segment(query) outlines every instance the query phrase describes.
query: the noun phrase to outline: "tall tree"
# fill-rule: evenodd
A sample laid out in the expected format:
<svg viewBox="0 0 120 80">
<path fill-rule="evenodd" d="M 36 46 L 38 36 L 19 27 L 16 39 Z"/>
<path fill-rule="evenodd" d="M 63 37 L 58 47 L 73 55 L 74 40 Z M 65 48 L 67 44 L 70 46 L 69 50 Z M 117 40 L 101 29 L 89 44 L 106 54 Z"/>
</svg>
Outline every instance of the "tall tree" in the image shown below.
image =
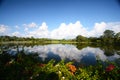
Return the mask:
<svg viewBox="0 0 120 80">
<path fill-rule="evenodd" d="M 103 34 L 103 38 L 102 36 L 104 42 L 107 43 L 113 43 L 114 41 L 114 35 L 115 35 L 114 31 L 110 30 L 105 30 Z"/>
<path fill-rule="evenodd" d="M 117 34 L 116 32 L 115 38 L 120 38 L 120 32 L 118 32 Z"/>
<path fill-rule="evenodd" d="M 118 32 L 117 34 L 116 32 L 115 38 L 115 42 L 120 44 L 120 32 Z"/>
<path fill-rule="evenodd" d="M 81 35 L 79 35 L 76 37 L 76 41 L 79 42 L 86 42 L 87 40 L 87 38 Z"/>
<path fill-rule="evenodd" d="M 110 30 L 105 30 L 104 32 L 104 36 L 103 34 L 104 38 L 114 38 L 114 33 L 115 35 L 114 31 Z"/>
</svg>

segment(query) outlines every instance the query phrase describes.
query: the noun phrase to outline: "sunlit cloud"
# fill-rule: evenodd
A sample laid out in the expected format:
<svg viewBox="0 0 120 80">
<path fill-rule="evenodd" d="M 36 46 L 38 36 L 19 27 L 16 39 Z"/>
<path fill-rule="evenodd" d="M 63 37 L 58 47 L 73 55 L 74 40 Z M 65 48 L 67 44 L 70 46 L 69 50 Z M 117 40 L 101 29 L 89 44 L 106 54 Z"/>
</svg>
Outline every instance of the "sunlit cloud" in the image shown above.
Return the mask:
<svg viewBox="0 0 120 80">
<path fill-rule="evenodd" d="M 51 30 L 51 38 L 55 38 L 59 39 L 68 38 L 69 39 L 74 38 L 78 35 L 81 35 L 87 37 L 98 37 L 104 34 L 103 33 L 103 32 L 108 29 L 111 30 L 113 30 L 115 33 L 120 32 L 120 22 L 115 22 L 107 23 L 103 22 L 99 23 L 95 23 L 92 29 L 90 30 L 89 30 L 80 23 L 80 21 L 75 22 L 77 23 L 71 23 L 67 25 L 64 23 L 61 24 L 58 28 L 53 30 L 52 32 Z"/>
<path fill-rule="evenodd" d="M 16 29 L 20 29 L 20 28 L 17 24 L 15 27 Z"/>
<path fill-rule="evenodd" d="M 95 23 L 93 27 L 90 27 L 92 28 L 88 30 L 88 27 L 84 27 L 84 25 L 81 25 L 83 24 L 79 22 L 81 21 L 76 21 L 75 23 L 71 23 L 67 24 L 66 23 L 62 23 L 56 28 L 50 31 L 48 28 L 49 27 L 46 22 L 43 22 L 40 26 L 40 24 L 33 23 L 33 22 L 29 24 L 24 24 L 22 32 L 19 31 L 18 33 L 18 29 L 22 28 L 18 26 L 16 26 L 16 30 L 14 30 L 14 32 L 7 34 L 9 35 L 20 36 L 20 35 L 24 37 L 28 37 L 43 38 L 61 39 L 71 39 L 76 38 L 77 35 L 81 35 L 87 37 L 98 37 L 102 35 L 105 30 L 110 29 L 108 30 L 113 30 L 115 33 L 120 32 L 120 22 L 113 22 L 107 23 L 105 22 Z M 6 28 L 10 28 L 9 26 L 1 25 L 0 26 L 0 32 L 1 36 L 3 34 L 4 36 L 5 32 L 9 32 L 7 31 L 8 29 Z"/>
<path fill-rule="evenodd" d="M 111 29 L 112 30 L 116 33 L 120 32 L 120 22 L 110 22 L 112 23 L 107 23 L 107 29 Z"/>
<path fill-rule="evenodd" d="M 120 22 L 114 22 L 108 23 L 103 22 L 99 23 L 95 23 L 94 28 L 90 31 L 88 31 L 89 37 L 91 36 L 98 37 L 102 35 L 104 31 L 110 29 L 108 30 L 112 30 L 116 33 L 120 32 Z"/>
<path fill-rule="evenodd" d="M 81 21 L 78 21 L 74 23 L 69 23 L 68 25 L 65 23 L 61 23 L 59 27 L 58 28 L 53 30 L 52 32 L 51 30 L 51 38 L 55 38 L 59 39 L 64 38 L 69 38 L 67 39 L 71 38 L 75 38 L 77 35 L 81 35 L 86 36 L 87 34 L 87 29 L 83 27 L 83 25 L 79 22 Z"/>
<path fill-rule="evenodd" d="M 6 30 L 6 26 L 4 25 L 0 25 L 0 33 L 4 33 Z"/>
<path fill-rule="evenodd" d="M 27 26 L 26 28 L 25 26 L 24 31 L 27 32 L 28 30 Z"/>
<path fill-rule="evenodd" d="M 34 37 L 44 38 L 48 38 L 49 36 L 48 26 L 47 26 L 45 22 L 43 22 L 41 26 L 40 26 L 36 29 L 32 31 L 28 32 L 26 36 L 29 37 L 33 36 Z"/>
<path fill-rule="evenodd" d="M 16 36 L 20 37 L 21 36 L 20 32 L 16 31 L 17 32 L 13 32 L 12 35 L 12 36 Z"/>
<path fill-rule="evenodd" d="M 8 26 L 4 25 L 1 25 L 0 23 L 0 35 L 6 35 L 8 30 Z"/>
<path fill-rule="evenodd" d="M 23 24 L 23 26 L 30 28 L 38 27 L 37 26 L 37 24 L 33 22 L 29 24 Z"/>
<path fill-rule="evenodd" d="M 103 33 L 106 29 L 107 25 L 105 22 L 100 22 L 102 23 L 95 23 L 95 24 L 92 30 L 90 31 L 88 31 L 88 35 L 90 35 L 87 37 L 92 37 L 90 36 L 94 37 L 92 36 L 98 37 L 103 34 Z"/>
</svg>

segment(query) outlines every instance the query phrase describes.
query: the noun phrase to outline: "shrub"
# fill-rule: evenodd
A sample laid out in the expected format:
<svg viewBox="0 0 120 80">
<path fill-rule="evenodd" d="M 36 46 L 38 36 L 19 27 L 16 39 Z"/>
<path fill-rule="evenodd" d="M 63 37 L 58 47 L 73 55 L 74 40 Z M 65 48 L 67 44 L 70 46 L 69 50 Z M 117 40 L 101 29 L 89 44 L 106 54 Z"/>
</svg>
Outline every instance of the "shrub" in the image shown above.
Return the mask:
<svg viewBox="0 0 120 80">
<path fill-rule="evenodd" d="M 2 54 L 0 54 L 0 80 L 33 80 L 116 80 L 120 79 L 120 66 L 114 63 L 109 62 L 105 62 L 104 61 L 105 65 L 101 63 L 100 64 L 100 60 L 96 65 L 92 66 L 87 66 L 77 67 L 73 65 L 73 62 L 71 62 L 65 63 L 64 60 L 61 61 L 57 63 L 55 63 L 55 60 L 52 60 L 47 63 L 47 64 L 39 62 L 38 55 L 36 54 L 26 54 L 22 52 L 20 53 L 15 55 L 11 55 L 6 53 Z"/>
</svg>

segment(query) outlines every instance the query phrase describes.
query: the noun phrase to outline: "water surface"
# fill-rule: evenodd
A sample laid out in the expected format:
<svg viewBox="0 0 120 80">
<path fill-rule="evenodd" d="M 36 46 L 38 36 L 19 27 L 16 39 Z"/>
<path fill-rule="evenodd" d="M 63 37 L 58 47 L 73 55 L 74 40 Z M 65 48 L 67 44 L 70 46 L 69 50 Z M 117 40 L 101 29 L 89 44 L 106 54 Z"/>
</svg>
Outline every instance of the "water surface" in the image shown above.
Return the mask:
<svg viewBox="0 0 120 80">
<path fill-rule="evenodd" d="M 78 65 L 82 63 L 83 64 L 88 65 L 92 65 L 96 64 L 96 60 L 99 59 L 102 61 L 107 61 L 105 60 L 113 61 L 120 58 L 120 53 L 119 55 L 120 51 L 118 47 L 118 49 L 114 49 L 113 47 L 111 48 L 110 46 L 106 48 L 107 47 L 93 47 L 87 46 L 80 48 L 78 46 L 79 45 L 63 44 L 51 44 L 47 45 L 31 45 L 33 46 L 29 45 L 30 46 L 23 45 L 25 46 L 21 45 L 17 46 L 17 48 L 14 44 L 14 46 L 10 46 L 9 49 L 6 50 L 8 50 L 10 54 L 16 54 L 17 51 L 25 50 L 23 51 L 28 54 L 30 53 L 34 53 L 32 54 L 37 53 L 39 56 L 40 60 L 44 62 L 44 61 L 48 61 L 52 59 L 55 59 L 57 61 L 63 60 L 68 61 L 74 61 L 74 63 Z M 83 45 L 79 46 L 81 47 Z M 112 49 L 109 49 L 110 48 Z"/>
</svg>

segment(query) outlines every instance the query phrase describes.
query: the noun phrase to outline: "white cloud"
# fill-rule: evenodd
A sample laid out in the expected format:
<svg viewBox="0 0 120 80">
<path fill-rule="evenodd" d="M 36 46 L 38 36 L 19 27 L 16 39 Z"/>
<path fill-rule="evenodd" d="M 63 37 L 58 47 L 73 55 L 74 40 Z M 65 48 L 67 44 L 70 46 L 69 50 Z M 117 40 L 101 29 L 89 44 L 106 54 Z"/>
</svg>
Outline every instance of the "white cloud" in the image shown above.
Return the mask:
<svg viewBox="0 0 120 80">
<path fill-rule="evenodd" d="M 104 31 L 108 29 L 111 30 L 113 30 L 115 33 L 120 32 L 120 22 L 114 22 L 108 23 L 102 22 L 100 23 L 95 23 L 95 24 L 94 28 L 90 31 L 88 32 L 89 36 L 93 36 L 98 37 L 103 34 Z"/>
<path fill-rule="evenodd" d="M 120 32 L 120 22 L 115 22 L 107 23 L 103 22 L 99 23 L 95 23 L 94 27 L 89 32 L 88 29 L 83 26 L 80 22 L 81 21 L 77 21 L 77 22 L 73 24 L 74 23 L 71 23 L 67 25 L 64 23 L 61 24 L 58 28 L 53 30 L 51 33 L 51 38 L 63 39 L 64 38 L 74 38 L 78 35 L 82 35 L 88 37 L 98 37 L 102 35 L 105 30 L 110 29 L 108 30 L 113 30 L 115 33 Z"/>
<path fill-rule="evenodd" d="M 95 23 L 94 28 L 90 31 L 88 32 L 89 36 L 87 37 L 89 37 L 93 36 L 98 37 L 103 34 L 103 33 L 105 30 L 107 26 L 108 25 L 104 22 L 100 22 L 102 23 Z"/>
<path fill-rule="evenodd" d="M 26 31 L 27 33 L 28 29 L 26 26 L 24 30 L 25 31 Z"/>
<path fill-rule="evenodd" d="M 44 22 L 40 25 L 42 26 L 37 26 L 40 24 L 36 24 L 32 22 L 33 23 L 28 24 L 24 24 L 25 27 L 24 28 L 22 32 L 18 31 L 20 32 L 15 31 L 12 33 L 8 34 L 8 32 L 7 28 L 10 28 L 4 25 L 0 25 L 0 34 L 3 34 L 4 35 L 6 31 L 8 35 L 13 35 L 17 36 L 30 37 L 32 36 L 38 38 L 47 38 L 62 39 L 70 39 L 74 38 L 78 35 L 82 35 L 88 37 L 98 37 L 103 34 L 103 32 L 107 29 L 113 30 L 115 33 L 120 32 L 120 22 L 115 22 L 107 23 L 105 22 L 95 23 L 92 29 L 90 30 L 89 30 L 81 24 L 80 21 L 77 21 L 74 23 L 65 24 L 67 23 L 61 23 L 59 27 L 58 25 L 58 28 L 54 29 L 51 31 L 48 30 L 48 27 L 46 23 Z M 17 26 L 16 26 L 16 28 L 21 28 Z"/>
<path fill-rule="evenodd" d="M 87 29 L 83 27 L 81 23 L 78 21 L 77 22 L 73 24 L 74 23 L 70 23 L 67 25 L 64 23 L 61 24 L 58 28 L 53 30 L 51 33 L 51 38 L 55 38 L 59 39 L 64 38 L 74 38 L 78 35 L 81 35 L 86 36 L 87 34 Z"/>
<path fill-rule="evenodd" d="M 104 23 L 106 22 L 96 23 L 95 22 L 94 28 L 89 31 L 79 22 L 81 21 L 77 21 L 74 23 L 65 24 L 67 23 L 61 23 L 59 27 L 55 29 L 54 29 L 51 31 L 48 30 L 48 27 L 46 23 L 44 21 L 41 26 L 37 27 L 35 30 L 31 31 L 30 31 L 27 26 L 25 29 L 26 33 L 27 32 L 26 36 L 29 37 L 34 36 L 32 37 L 47 38 L 62 39 L 70 39 L 74 38 L 78 35 L 82 35 L 88 37 L 98 37 L 103 34 L 103 32 L 107 29 L 113 30 L 113 31 L 117 33 L 118 32 L 120 31 L 120 22 Z"/>
<path fill-rule="evenodd" d="M 34 29 L 38 27 L 39 26 L 35 23 L 33 22 L 29 24 L 24 24 L 22 25 L 26 28 L 24 28 L 25 33 L 29 33 L 31 29 Z"/>
<path fill-rule="evenodd" d="M 107 29 L 108 29 L 112 30 L 116 33 L 120 32 L 120 22 L 112 22 L 107 24 Z"/>
<path fill-rule="evenodd" d="M 13 31 L 12 36 L 18 36 L 18 38 L 21 34 L 17 31 L 15 32 L 14 33 Z"/>
<path fill-rule="evenodd" d="M 0 25 L 0 35 L 5 34 L 6 34 L 7 30 L 7 26 L 3 25 Z"/>
<path fill-rule="evenodd" d="M 23 24 L 23 26 L 29 28 L 33 28 L 37 27 L 37 24 L 33 22 L 29 24 Z"/>
<path fill-rule="evenodd" d="M 0 33 L 4 33 L 6 30 L 6 26 L 4 25 L 0 25 Z"/>
<path fill-rule="evenodd" d="M 26 36 L 29 37 L 34 36 L 35 37 L 44 38 L 48 38 L 49 36 L 48 26 L 47 26 L 45 22 L 44 21 L 40 27 L 37 27 L 39 28 L 33 31 L 28 32 Z"/>
<path fill-rule="evenodd" d="M 17 24 L 15 27 L 16 29 L 20 29 L 20 28 Z"/>
</svg>

